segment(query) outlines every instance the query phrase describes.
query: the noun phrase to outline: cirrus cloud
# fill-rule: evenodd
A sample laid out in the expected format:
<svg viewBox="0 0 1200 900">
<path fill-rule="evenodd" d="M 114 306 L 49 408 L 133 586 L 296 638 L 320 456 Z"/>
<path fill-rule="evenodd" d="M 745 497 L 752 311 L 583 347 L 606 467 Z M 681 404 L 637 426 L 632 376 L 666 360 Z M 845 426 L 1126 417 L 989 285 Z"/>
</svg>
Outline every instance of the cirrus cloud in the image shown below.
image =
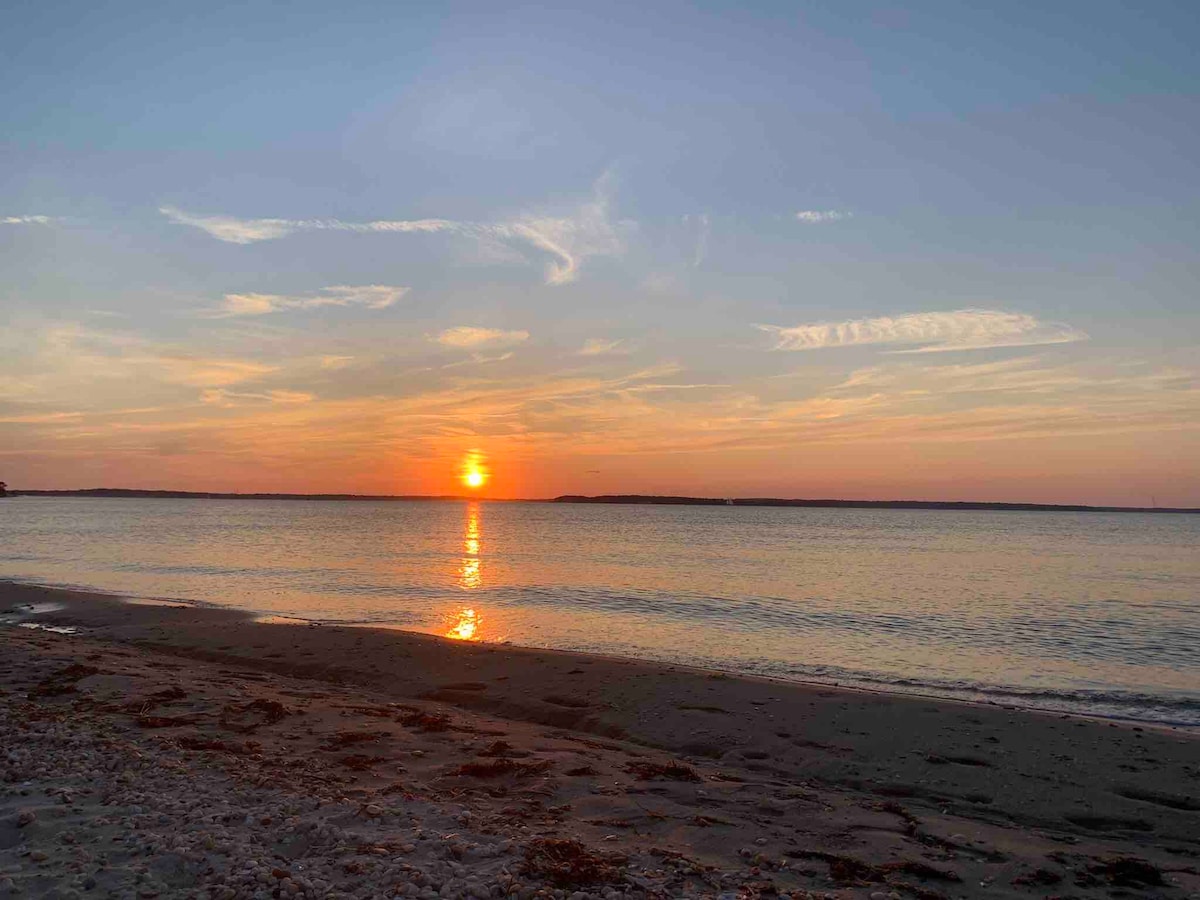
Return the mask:
<svg viewBox="0 0 1200 900">
<path fill-rule="evenodd" d="M 203 215 L 189 213 L 172 206 L 163 206 L 158 210 L 173 223 L 197 228 L 224 242 L 244 245 L 269 240 L 279 239 L 300 231 L 336 231 L 358 233 L 431 233 L 454 230 L 459 223 L 436 219 L 408 220 L 380 220 L 358 223 L 329 219 L 240 218 L 226 215 Z"/>
<path fill-rule="evenodd" d="M 833 210 L 802 210 L 795 213 L 795 218 L 799 221 L 810 224 L 818 224 L 842 220 L 852 218 L 853 214 L 849 211 Z"/>
<path fill-rule="evenodd" d="M 384 309 L 396 303 L 408 293 L 410 288 L 403 286 L 379 285 L 338 285 L 323 288 L 317 292 L 306 295 L 284 295 L 253 293 L 233 293 L 224 295 L 221 305 L 215 309 L 206 311 L 205 315 L 212 318 L 220 318 L 263 315 L 284 310 L 307 309 L 331 306 L 359 306 L 374 310 Z"/>
<path fill-rule="evenodd" d="M 759 329 L 775 336 L 773 349 L 793 351 L 871 345 L 896 345 L 910 348 L 891 351 L 898 353 L 935 352 L 1064 343 L 1087 340 L 1088 334 L 1063 323 L 1041 321 L 1028 314 L 980 309 L 964 309 L 946 312 L 932 312 L 792 326 L 756 325 Z"/>
<path fill-rule="evenodd" d="M 457 326 L 442 331 L 434 339 L 438 343 L 450 347 L 466 349 L 477 349 L 483 347 L 494 347 L 505 346 L 523 342 L 529 338 L 529 332 L 524 330 L 508 330 L 471 326 Z"/>
<path fill-rule="evenodd" d="M 576 354 L 583 356 L 596 356 L 614 354 L 623 354 L 629 352 L 624 339 L 614 339 L 610 340 L 599 338 L 588 338 Z"/>
<path fill-rule="evenodd" d="M 444 234 L 477 241 L 487 259 L 506 259 L 510 252 L 520 260 L 532 257 L 542 262 L 545 282 L 550 285 L 565 285 L 577 280 L 583 264 L 592 257 L 620 255 L 624 248 L 623 234 L 632 226 L 627 222 L 616 223 L 612 220 L 607 175 L 597 181 L 590 199 L 564 214 L 528 213 L 497 222 L 467 222 L 444 219 L 382 220 L 351 222 L 334 219 L 241 218 L 227 215 L 206 215 L 187 212 L 173 206 L 163 206 L 158 209 L 172 223 L 196 228 L 223 242 L 244 245 L 284 238 L 299 232 L 319 232 L 419 234 Z"/>
</svg>

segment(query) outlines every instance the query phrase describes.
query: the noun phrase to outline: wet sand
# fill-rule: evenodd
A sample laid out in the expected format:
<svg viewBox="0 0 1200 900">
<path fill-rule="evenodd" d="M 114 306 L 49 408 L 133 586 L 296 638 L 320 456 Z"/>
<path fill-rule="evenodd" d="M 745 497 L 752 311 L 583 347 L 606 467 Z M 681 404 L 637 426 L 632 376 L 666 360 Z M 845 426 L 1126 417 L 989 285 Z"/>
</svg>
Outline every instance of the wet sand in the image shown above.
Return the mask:
<svg viewBox="0 0 1200 900">
<path fill-rule="evenodd" d="M 1200 896 L 1200 742 L 1195 734 L 1003 708 L 741 678 L 676 666 L 454 641 L 399 631 L 260 623 L 228 610 L 130 604 L 108 597 L 0 583 L 0 611 L 10 610 L 0 631 L 0 890 L 102 896 L 535 896 L 662 896 L 1001 897 Z M 21 623 L 77 629 L 75 634 L 18 627 Z"/>
</svg>

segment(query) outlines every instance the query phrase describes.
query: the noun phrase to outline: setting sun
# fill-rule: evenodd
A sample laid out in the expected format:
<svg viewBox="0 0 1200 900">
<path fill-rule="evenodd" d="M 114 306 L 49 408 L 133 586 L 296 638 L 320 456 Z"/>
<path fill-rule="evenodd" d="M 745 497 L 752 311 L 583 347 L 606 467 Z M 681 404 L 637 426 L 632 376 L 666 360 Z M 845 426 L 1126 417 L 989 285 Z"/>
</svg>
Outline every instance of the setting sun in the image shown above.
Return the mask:
<svg viewBox="0 0 1200 900">
<path fill-rule="evenodd" d="M 458 468 L 459 478 L 463 485 L 473 490 L 479 489 L 486 485 L 490 475 L 484 454 L 477 450 L 470 450 L 462 459 Z"/>
</svg>

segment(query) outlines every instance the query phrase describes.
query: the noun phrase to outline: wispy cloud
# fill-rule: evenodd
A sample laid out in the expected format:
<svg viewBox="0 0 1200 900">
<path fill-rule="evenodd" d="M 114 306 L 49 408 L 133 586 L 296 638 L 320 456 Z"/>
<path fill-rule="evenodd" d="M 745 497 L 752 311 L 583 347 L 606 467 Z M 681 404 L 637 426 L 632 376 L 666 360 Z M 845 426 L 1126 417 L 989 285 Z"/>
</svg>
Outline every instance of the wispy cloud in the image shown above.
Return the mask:
<svg viewBox="0 0 1200 900">
<path fill-rule="evenodd" d="M 240 392 L 217 388 L 203 391 L 200 398 L 202 403 L 223 408 L 231 408 L 242 405 L 246 402 L 264 402 L 276 404 L 300 404 L 312 402 L 316 397 L 311 393 L 289 390 L 272 390 L 264 392 Z"/>
<path fill-rule="evenodd" d="M 29 224 L 37 224 L 46 225 L 53 221 L 53 218 L 45 215 L 18 215 L 16 216 L 6 216 L 0 217 L 0 224 L 14 225 Z"/>
<path fill-rule="evenodd" d="M 505 346 L 523 342 L 529 338 L 529 332 L 524 330 L 507 330 L 470 326 L 457 326 L 442 331 L 434 339 L 437 343 L 454 348 L 472 349 Z"/>
<path fill-rule="evenodd" d="M 795 213 L 795 218 L 799 221 L 810 224 L 818 224 L 848 219 L 853 217 L 853 213 L 848 211 L 834 210 L 802 210 Z"/>
<path fill-rule="evenodd" d="M 594 356 L 627 353 L 628 349 L 623 339 L 608 340 L 600 338 L 591 338 L 586 340 L 583 346 L 577 351 L 578 355 L 587 356 Z"/>
<path fill-rule="evenodd" d="M 342 221 L 337 219 L 301 219 L 263 218 L 246 219 L 222 215 L 203 215 L 189 213 L 172 206 L 163 206 L 158 210 L 173 223 L 197 228 L 224 242 L 239 244 L 247 244 L 282 238 L 301 231 L 334 231 L 358 233 L 432 233 L 455 230 L 460 227 L 460 223 L 436 219 L 408 220 L 379 220 L 359 223 Z"/>
<path fill-rule="evenodd" d="M 442 370 L 452 369 L 505 361 L 513 357 L 514 351 L 507 351 L 491 356 L 479 353 L 472 353 L 468 359 L 455 361 L 441 366 Z"/>
<path fill-rule="evenodd" d="M 257 379 L 277 371 L 278 367 L 248 360 L 196 357 L 180 354 L 161 354 L 150 356 L 127 355 L 119 363 L 128 366 L 151 366 L 163 382 L 199 387 L 224 386 Z"/>
<path fill-rule="evenodd" d="M 933 352 L 1063 343 L 1086 340 L 1088 336 L 1084 332 L 1062 323 L 1041 321 L 1027 314 L 977 309 L 966 309 L 946 312 L 933 312 L 792 326 L 757 325 L 756 327 L 775 336 L 774 349 L 791 351 L 870 345 L 908 345 L 910 349 L 892 351 L 906 353 Z"/>
<path fill-rule="evenodd" d="M 335 219 L 240 218 L 224 215 L 205 215 L 189 213 L 172 206 L 162 206 L 159 211 L 173 223 L 197 228 L 222 241 L 241 245 L 284 238 L 297 232 L 324 231 L 357 233 L 446 234 L 472 239 L 480 243 L 490 258 L 501 258 L 505 247 L 520 247 L 545 259 L 544 276 L 547 284 L 560 285 L 571 283 L 578 278 L 581 266 L 592 257 L 618 255 L 624 248 L 622 233 L 630 224 L 612 221 L 608 177 L 603 177 L 597 182 L 592 197 L 566 215 L 528 213 L 494 223 L 466 222 L 442 219 L 396 220 L 351 222 Z"/>
<path fill-rule="evenodd" d="M 354 356 L 338 355 L 325 355 L 320 358 L 320 365 L 322 369 L 331 370 L 339 370 L 347 367 L 354 361 Z"/>
<path fill-rule="evenodd" d="M 384 309 L 396 303 L 408 293 L 410 288 L 402 286 L 376 285 L 349 286 L 340 285 L 322 288 L 317 292 L 305 295 L 282 295 L 255 293 L 233 293 L 224 295 L 221 305 L 215 309 L 206 311 L 205 315 L 216 318 L 263 315 L 284 310 L 307 309 L 331 306 L 360 306 L 375 310 Z"/>
</svg>

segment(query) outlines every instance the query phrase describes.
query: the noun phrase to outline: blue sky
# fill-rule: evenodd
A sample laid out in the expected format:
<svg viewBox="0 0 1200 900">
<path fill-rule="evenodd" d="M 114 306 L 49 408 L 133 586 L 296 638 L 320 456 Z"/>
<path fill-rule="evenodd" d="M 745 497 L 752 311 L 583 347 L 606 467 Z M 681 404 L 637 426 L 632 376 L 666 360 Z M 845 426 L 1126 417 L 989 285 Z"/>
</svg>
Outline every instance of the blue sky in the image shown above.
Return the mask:
<svg viewBox="0 0 1200 900">
<path fill-rule="evenodd" d="M 108 484 L 255 489 L 432 490 L 452 482 L 453 460 L 474 449 L 491 459 L 498 495 L 612 490 L 963 497 L 1141 502 L 1148 493 L 1197 504 L 1197 388 L 1198 24 L 1194 4 L 683 4 L 529 5 L 119 4 L 14 5 L 0 39 L 0 307 L 7 322 L 0 382 L 0 476 L 19 486 Z"/>
</svg>

